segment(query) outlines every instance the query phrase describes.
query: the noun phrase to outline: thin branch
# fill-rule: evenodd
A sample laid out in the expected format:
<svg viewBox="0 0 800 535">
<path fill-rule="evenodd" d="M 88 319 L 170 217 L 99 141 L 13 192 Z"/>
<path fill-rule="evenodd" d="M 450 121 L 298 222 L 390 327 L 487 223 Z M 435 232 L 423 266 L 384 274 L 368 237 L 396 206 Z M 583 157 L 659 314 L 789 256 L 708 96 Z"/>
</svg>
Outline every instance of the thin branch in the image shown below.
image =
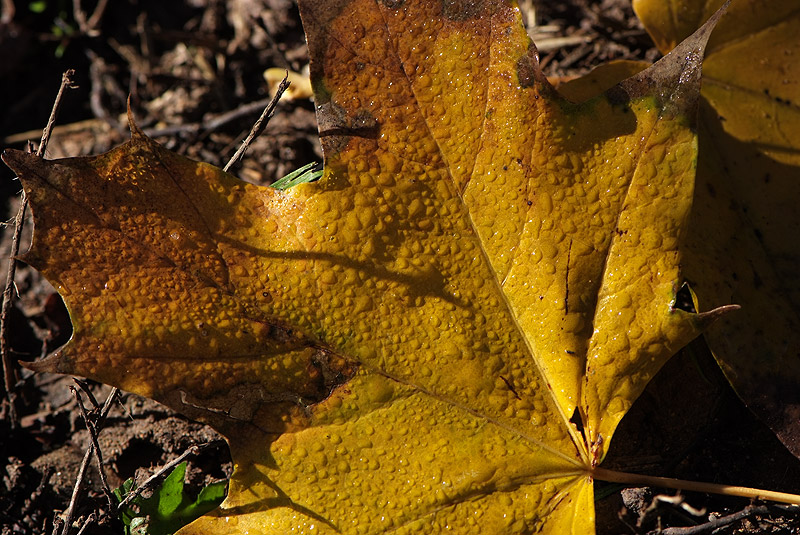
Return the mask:
<svg viewBox="0 0 800 535">
<path fill-rule="evenodd" d="M 110 489 L 108 485 L 104 469 L 102 454 L 98 441 L 98 431 L 95 422 L 92 421 L 83 403 L 82 397 L 74 387 L 70 387 L 70 391 L 72 392 L 78 403 L 81 413 L 90 436 L 91 442 L 94 447 L 94 451 L 103 490 L 109 506 L 109 510 L 113 510 L 115 503 Z"/>
<path fill-rule="evenodd" d="M 135 488 L 117 505 L 117 510 L 121 511 L 133 500 L 143 492 L 149 488 L 157 484 L 160 480 L 164 479 L 173 468 L 189 457 L 197 454 L 211 445 L 210 442 L 202 445 L 196 445 L 192 446 L 176 458 L 166 464 L 155 473 L 148 478 L 142 485 Z"/>
<path fill-rule="evenodd" d="M 82 461 L 67 511 L 65 512 L 63 528 L 61 535 L 68 535 L 73 519 L 79 497 L 81 496 L 86 484 L 86 471 L 91 459 L 95 447 L 94 443 L 90 443 Z M 109 411 L 119 392 L 118 388 L 113 388 L 106 399 L 100 414 L 95 423 L 98 429 L 102 428 Z"/>
<path fill-rule="evenodd" d="M 241 118 L 255 114 L 263 110 L 272 100 L 271 98 L 264 98 L 244 104 L 232 110 L 218 114 L 210 114 L 200 122 L 164 127 L 153 127 L 143 128 L 143 132 L 149 137 L 170 136 L 178 134 L 205 135 Z M 125 130 L 100 106 L 96 104 L 96 98 L 90 97 L 92 110 L 97 118 L 77 122 L 55 127 L 52 133 L 56 135 L 61 135 L 74 132 L 81 132 L 89 129 L 96 128 L 97 119 L 103 120 L 116 130 L 121 132 Z M 5 137 L 2 141 L 9 144 L 21 142 L 31 137 L 34 132 L 38 133 L 38 129 L 15 134 Z M 99 86 L 100 82 L 94 73 L 90 72 L 93 77 L 93 95 L 95 85 Z"/>
<path fill-rule="evenodd" d="M 97 400 L 86 381 L 84 380 L 73 377 L 73 380 L 87 396 L 93 407 L 93 410 L 98 410 L 101 408 Z"/>
<path fill-rule="evenodd" d="M 15 6 L 13 0 L 2 0 L 2 14 L 0 14 L 0 24 L 5 25 L 9 24 L 13 21 L 15 13 Z"/>
<path fill-rule="evenodd" d="M 237 162 L 243 155 L 249 145 L 264 129 L 273 115 L 278 102 L 283 94 L 289 86 L 288 77 L 288 71 L 286 75 L 279 85 L 276 94 L 253 126 L 250 132 L 240 147 L 224 167 L 223 170 L 227 172 L 233 164 Z"/>
<path fill-rule="evenodd" d="M 800 495 L 753 488 L 692 481 L 619 472 L 598 467 L 593 470 L 591 475 L 596 479 L 609 482 L 640 486 L 650 486 L 716 494 L 774 501 L 784 503 L 800 505 Z"/>
<path fill-rule="evenodd" d="M 226 124 L 264 109 L 273 100 L 271 99 L 262 99 L 242 105 L 233 110 L 217 115 L 209 115 L 210 118 L 198 123 L 189 123 L 165 127 L 155 128 L 144 128 L 143 131 L 148 137 L 169 136 L 173 136 L 179 134 L 195 134 L 202 133 L 203 135 L 216 130 Z M 19 137 L 19 134 L 12 137 L 15 138 Z"/>
<path fill-rule="evenodd" d="M 28 201 L 23 190 L 19 209 L 15 219 L 15 229 L 13 234 L 6 280 L 0 311 L 0 357 L 2 361 L 6 399 L 9 409 L 9 419 L 12 430 L 18 426 L 18 416 L 16 412 L 16 396 L 15 379 L 16 371 L 10 360 L 7 327 L 7 323 L 12 304 L 14 284 L 16 269 L 16 258 L 19 252 L 21 234 Z M 48 122 L 43 131 L 40 145 L 36 154 L 42 156 L 46 149 L 61 103 L 65 89 L 76 87 L 71 79 L 75 72 L 72 68 L 63 73 L 60 87 L 54 102 Z"/>
<path fill-rule="evenodd" d="M 58 513 L 54 513 L 53 525 L 52 528 L 53 528 L 51 534 L 54 535 L 58 535 L 59 532 L 63 524 L 62 525 L 63 520 L 59 517 Z"/>
<path fill-rule="evenodd" d="M 98 33 L 97 28 L 108 4 L 108 0 L 99 0 L 91 16 L 87 19 L 86 14 L 82 9 L 80 0 L 73 0 L 73 16 L 78 25 L 81 32 L 86 35 L 91 36 L 96 36 Z"/>
<path fill-rule="evenodd" d="M 748 517 L 755 514 L 769 514 L 769 508 L 765 505 L 756 506 L 754 505 L 749 505 L 742 510 L 732 514 L 717 518 L 714 518 L 705 523 L 694 526 L 682 527 L 673 527 L 664 529 L 659 532 L 662 535 L 699 535 L 704 533 L 708 533 Z"/>
<path fill-rule="evenodd" d="M 196 125 L 198 131 L 202 128 L 205 133 L 214 131 L 226 124 L 245 116 L 250 115 L 262 110 L 272 102 L 273 98 L 264 98 L 240 106 L 235 109 L 213 116 L 208 121 L 203 121 L 202 125 Z"/>
<path fill-rule="evenodd" d="M 78 24 L 79 28 L 81 32 L 86 33 L 86 27 L 87 29 L 86 20 L 86 16 L 81 6 L 81 0 L 73 0 L 73 17 Z"/>
<path fill-rule="evenodd" d="M 86 484 L 86 472 L 92 456 L 94 446 L 90 444 L 89 448 L 86 451 L 80 466 L 75 485 L 68 507 L 66 511 L 61 535 L 68 535 L 70 530 L 77 505 L 78 500 L 82 493 Z"/>
<path fill-rule="evenodd" d="M 96 520 L 96 515 L 93 511 L 87 518 L 76 535 L 83 535 L 83 534 L 88 527 Z"/>
<path fill-rule="evenodd" d="M 110 411 L 112 405 L 117 398 L 120 392 L 118 388 L 114 387 L 111 391 L 106 399 L 102 408 L 99 416 L 96 423 L 98 430 L 102 428 L 105 423 L 107 416 Z"/>
<path fill-rule="evenodd" d="M 74 82 L 72 78 L 75 73 L 75 69 L 69 69 L 63 73 L 60 87 L 54 102 L 48 122 L 43 132 L 39 147 L 36 153 L 38 156 L 43 157 L 50 138 L 51 133 L 55 123 L 58 113 L 60 110 L 61 102 L 65 89 L 74 89 L 78 87 Z"/>
<path fill-rule="evenodd" d="M 27 198 L 23 190 L 21 197 L 20 207 L 15 218 L 15 225 L 9 257 L 5 289 L 3 293 L 2 304 L 0 311 L 0 354 L 2 361 L 6 401 L 8 408 L 8 417 L 12 430 L 18 426 L 18 416 L 16 410 L 16 371 L 10 360 L 7 333 L 7 325 L 12 303 L 16 265 L 16 257 L 19 252 L 19 245 L 27 204 Z"/>
<path fill-rule="evenodd" d="M 108 4 L 108 0 L 99 0 L 97 5 L 91 16 L 89 18 L 87 22 L 88 27 L 90 31 L 96 31 L 102 17 Z"/>
</svg>

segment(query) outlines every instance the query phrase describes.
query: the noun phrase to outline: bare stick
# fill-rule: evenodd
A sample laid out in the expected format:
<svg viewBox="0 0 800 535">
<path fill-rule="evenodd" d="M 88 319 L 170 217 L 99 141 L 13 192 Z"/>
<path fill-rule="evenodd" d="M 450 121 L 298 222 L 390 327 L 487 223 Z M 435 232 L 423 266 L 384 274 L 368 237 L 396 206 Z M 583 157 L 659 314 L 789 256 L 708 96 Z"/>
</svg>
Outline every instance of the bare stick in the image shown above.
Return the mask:
<svg viewBox="0 0 800 535">
<path fill-rule="evenodd" d="M 244 104 L 232 110 L 213 116 L 202 124 L 195 124 L 196 131 L 204 130 L 204 133 L 211 132 L 230 122 L 247 115 L 250 115 L 262 110 L 272 102 L 272 98 L 266 98 Z"/>
<path fill-rule="evenodd" d="M 103 490 L 109 505 L 109 510 L 113 511 L 114 505 L 114 500 L 105 475 L 102 452 L 99 446 L 97 435 L 98 433 L 96 425 L 90 418 L 79 393 L 74 387 L 69 387 L 77 401 L 86 426 L 90 436 L 91 442 L 94 447 L 94 451 Z"/>
<path fill-rule="evenodd" d="M 15 369 L 10 361 L 7 334 L 7 323 L 12 303 L 16 265 L 16 257 L 19 252 L 21 234 L 28 201 L 23 190 L 19 209 L 15 219 L 15 229 L 13 234 L 6 280 L 0 311 L 0 357 L 2 361 L 6 399 L 9 409 L 9 420 L 13 430 L 18 424 L 18 417 L 16 411 Z M 60 87 L 52 108 L 48 122 L 43 132 L 37 155 L 42 156 L 45 151 L 60 107 L 63 94 L 66 88 L 75 88 L 72 79 L 75 70 L 70 69 L 63 73 Z"/>
<path fill-rule="evenodd" d="M 192 446 L 176 458 L 166 464 L 155 473 L 148 478 L 142 485 L 135 488 L 118 504 L 119 512 L 144 491 L 150 487 L 158 483 L 161 479 L 165 478 L 169 471 L 189 457 L 197 454 L 211 445 L 208 443 L 200 446 L 196 445 Z"/>
<path fill-rule="evenodd" d="M 677 479 L 619 472 L 598 467 L 593 470 L 591 475 L 595 478 L 603 481 L 641 486 L 651 486 L 717 494 L 767 500 L 791 504 L 800 505 L 800 495 L 785 493 L 753 488 L 683 480 Z"/>
<path fill-rule="evenodd" d="M 85 380 L 80 379 L 73 377 L 73 380 L 87 396 L 92 404 L 94 410 L 98 410 L 101 408 L 96 398 L 89 387 L 89 386 Z"/>
<path fill-rule="evenodd" d="M 149 137 L 165 136 L 169 136 L 186 133 L 193 134 L 202 133 L 204 135 L 217 129 L 224 125 L 244 116 L 250 115 L 261 110 L 270 103 L 273 99 L 261 99 L 240 106 L 233 110 L 217 115 L 211 115 L 210 119 L 202 121 L 201 123 L 190 123 L 179 125 L 157 128 L 146 128 L 142 131 Z M 15 139 L 23 134 L 17 134 L 6 139 Z"/>
<path fill-rule="evenodd" d="M 16 268 L 16 257 L 19 252 L 19 244 L 27 203 L 27 198 L 23 190 L 21 197 L 21 203 L 15 219 L 15 227 L 12 239 L 11 249 L 9 255 L 6 283 L 2 299 L 2 306 L 0 310 L 0 354 L 2 361 L 5 391 L 9 420 L 12 430 L 18 426 L 18 416 L 16 410 L 16 371 L 10 360 L 7 333 L 7 323 L 11 308 L 12 298 Z"/>
<path fill-rule="evenodd" d="M 216 114 L 209 114 L 200 122 L 163 127 L 153 127 L 143 128 L 143 132 L 150 137 L 167 136 L 186 133 L 194 135 L 199 134 L 204 135 L 242 117 L 261 112 L 271 102 L 273 98 L 265 98 L 247 103 L 227 112 Z M 119 125 L 102 106 L 98 105 L 98 94 L 95 88 L 102 85 L 98 78 L 97 69 L 94 65 L 91 71 L 93 92 L 90 103 L 96 118 L 106 121 L 116 130 L 122 130 Z M 96 119 L 90 119 L 55 127 L 52 133 L 60 135 L 73 132 L 80 132 L 93 128 L 96 123 Z M 30 138 L 34 132 L 38 133 L 38 130 L 31 130 L 7 136 L 1 140 L 9 144 L 22 142 Z M 99 61 L 96 55 L 89 54 L 90 59 Z"/>
<path fill-rule="evenodd" d="M 98 26 L 108 4 L 108 0 L 99 0 L 97 5 L 94 11 L 87 21 L 87 25 L 90 32 L 96 32 Z"/>
<path fill-rule="evenodd" d="M 717 518 L 714 518 L 705 523 L 694 526 L 684 527 L 675 527 L 663 529 L 660 535 L 699 535 L 704 533 L 708 533 L 748 517 L 754 514 L 765 514 L 769 513 L 769 508 L 763 505 L 759 506 L 749 505 L 742 510 L 732 514 Z"/>
<path fill-rule="evenodd" d="M 276 93 L 259 118 L 253 126 L 250 132 L 240 147 L 222 170 L 227 172 L 231 166 L 241 158 L 249 145 L 264 129 L 273 115 L 278 102 L 283 94 L 289 86 L 288 77 L 288 71 L 286 75 L 279 85 Z"/>
<path fill-rule="evenodd" d="M 69 532 L 77 505 L 78 499 L 81 496 L 86 483 L 86 471 L 92 456 L 94 446 L 90 444 L 81 463 L 76 480 L 76 484 L 73 490 L 72 496 L 65 515 L 63 527 L 61 534 L 63 535 L 67 535 Z"/>
<path fill-rule="evenodd" d="M 15 6 L 13 0 L 2 0 L 2 14 L 0 14 L 0 24 L 6 25 L 11 23 L 14 17 L 15 13 Z"/>
<path fill-rule="evenodd" d="M 81 6 L 81 0 L 73 0 L 73 16 L 75 20 L 78 24 L 79 28 L 83 33 L 87 33 L 86 15 Z"/>
<path fill-rule="evenodd" d="M 96 515 L 93 511 L 87 518 L 76 535 L 82 535 L 87 528 L 96 520 Z"/>
<path fill-rule="evenodd" d="M 90 443 L 82 461 L 73 491 L 69 505 L 65 514 L 62 535 L 68 535 L 73 519 L 78 500 L 81 495 L 86 484 L 86 470 L 88 466 L 95 448 L 94 443 Z M 119 392 L 118 388 L 113 388 L 106 399 L 100 414 L 96 422 L 97 428 L 101 428 L 111 407 Z"/>
<path fill-rule="evenodd" d="M 75 73 L 74 69 L 69 69 L 62 74 L 62 79 L 61 84 L 52 108 L 48 122 L 43 132 L 39 147 L 36 153 L 40 157 L 44 156 L 45 151 L 60 108 L 61 102 L 65 89 L 73 89 L 79 87 L 73 82 L 72 77 Z"/>
<path fill-rule="evenodd" d="M 73 0 L 73 16 L 78 25 L 81 32 L 90 36 L 95 36 L 98 34 L 97 27 L 99 24 L 108 3 L 108 0 L 99 0 L 99 1 L 92 15 L 87 19 L 86 13 L 82 9 L 80 0 Z"/>
</svg>

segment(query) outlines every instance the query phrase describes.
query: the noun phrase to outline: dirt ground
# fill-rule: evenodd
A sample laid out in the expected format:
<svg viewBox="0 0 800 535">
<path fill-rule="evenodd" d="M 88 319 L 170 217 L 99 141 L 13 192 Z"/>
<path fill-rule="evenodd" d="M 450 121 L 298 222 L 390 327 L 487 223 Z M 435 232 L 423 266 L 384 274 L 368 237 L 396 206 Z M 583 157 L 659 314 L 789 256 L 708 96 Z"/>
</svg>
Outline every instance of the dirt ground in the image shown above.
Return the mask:
<svg viewBox="0 0 800 535">
<path fill-rule="evenodd" d="M 290 0 L 136 0 L 100 2 L 59 0 L 28 2 L 5 0 L 0 25 L 0 146 L 21 148 L 28 139 L 38 140 L 64 70 L 73 67 L 78 87 L 67 94 L 46 156 L 53 158 L 98 153 L 125 141 L 129 135 L 124 115 L 128 94 L 139 125 L 164 145 L 196 159 L 224 165 L 249 130 L 270 94 L 262 73 L 271 66 L 302 73 L 309 63 L 297 9 Z M 740 402 L 720 374 L 701 340 L 675 357 L 654 380 L 621 425 L 604 466 L 632 472 L 800 492 L 800 464 Z M 54 514 L 68 507 L 79 467 L 90 442 L 69 378 L 28 372 L 15 366 L 18 425 L 12 426 L 7 405 L 0 411 L 0 533 L 53 533 Z M 190 457 L 189 484 L 195 488 L 228 477 L 232 466 L 224 440 L 211 429 L 187 420 L 156 403 L 125 393 L 112 408 L 98 439 L 111 489 L 130 476 L 140 481 L 194 444 L 211 444 L 199 455 Z M 539 46 L 543 67 L 548 75 L 576 75 L 610 59 L 655 59 L 658 55 L 625 0 L 537 2 L 522 2 L 531 34 Z M 742 519 L 715 529 L 707 521 L 745 510 L 749 501 L 659 489 L 624 489 L 616 485 L 598 484 L 598 534 L 647 533 L 669 528 L 674 535 L 698 525 L 696 533 L 800 533 L 800 514 L 794 509 L 770 505 Z M 247 181 L 265 184 L 309 162 L 321 160 L 312 102 L 306 98 L 282 102 L 274 119 L 232 171 Z M 51 286 L 32 270 L 21 264 L 16 277 L 17 298 L 7 320 L 12 358 L 31 361 L 64 343 L 72 332 L 65 308 Z M 88 490 L 77 501 L 76 527 L 94 511 L 98 515 L 84 533 L 121 534 L 121 525 L 108 512 L 96 468 L 90 469 Z M 8 220 L 16 211 L 19 184 L 8 169 L 0 168 L 0 189 Z M 86 387 L 102 405 L 110 389 L 87 382 Z M 10 231 L 3 234 L 3 258 L 10 247 Z M 29 221 L 22 241 L 31 239 Z"/>
</svg>

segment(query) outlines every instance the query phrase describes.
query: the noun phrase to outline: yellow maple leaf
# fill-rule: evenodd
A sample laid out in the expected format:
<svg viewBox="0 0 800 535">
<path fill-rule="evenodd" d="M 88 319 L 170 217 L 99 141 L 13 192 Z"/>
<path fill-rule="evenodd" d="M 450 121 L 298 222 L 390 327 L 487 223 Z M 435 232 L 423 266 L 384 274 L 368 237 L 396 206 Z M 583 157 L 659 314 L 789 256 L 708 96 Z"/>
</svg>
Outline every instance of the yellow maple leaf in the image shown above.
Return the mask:
<svg viewBox="0 0 800 535">
<path fill-rule="evenodd" d="M 791 0 L 766 7 L 756 0 L 735 0 L 711 35 L 704 59 L 699 121 L 699 154 L 695 196 L 683 252 L 683 272 L 695 292 L 699 310 L 733 302 L 742 305 L 741 312 L 724 317 L 704 334 L 721 368 L 744 402 L 770 427 L 796 456 L 800 456 L 800 359 L 796 350 L 800 345 L 800 288 L 796 274 L 800 259 L 800 211 L 800 113 L 797 106 L 800 93 L 800 62 L 791 59 L 800 54 L 800 0 Z M 668 52 L 721 5 L 722 0 L 701 4 L 687 0 L 667 2 L 636 0 L 633 6 L 661 50 Z M 558 90 L 578 103 L 647 66 L 641 62 L 619 62 L 600 67 L 587 76 L 561 85 Z"/>
<path fill-rule="evenodd" d="M 76 329 L 70 343 L 32 368 L 91 377 L 159 400 L 220 430 L 229 440 L 235 464 L 229 494 L 221 508 L 185 527 L 180 533 L 476 533 L 592 533 L 594 480 L 619 420 L 665 361 L 721 312 L 692 314 L 673 307 L 680 284 L 681 246 L 692 201 L 697 146 L 692 124 L 706 27 L 656 65 L 585 104 L 571 105 L 546 82 L 514 6 L 503 2 L 311 2 L 300 2 L 312 57 L 312 77 L 325 156 L 323 179 L 282 191 L 245 184 L 218 169 L 171 154 L 133 127 L 132 142 L 99 157 L 46 161 L 14 151 L 3 156 L 22 179 L 36 218 L 35 240 L 25 260 L 39 268 L 63 294 Z"/>
<path fill-rule="evenodd" d="M 800 456 L 800 328 L 800 284 L 796 275 L 800 261 L 800 115 L 800 0 L 764 3 L 753 0 L 735 0 L 711 37 L 704 66 L 699 138 L 700 142 L 696 198 L 690 222 L 693 231 L 686 242 L 685 273 L 696 289 L 699 305 L 707 308 L 723 302 L 735 302 L 743 306 L 741 313 L 727 317 L 705 335 L 727 378 L 750 408 L 764 420 L 796 456 Z M 716 8 L 722 1 L 710 2 L 698 11 L 693 1 L 671 1 L 672 16 L 663 12 L 659 2 L 636 0 L 633 5 L 661 50 L 666 52 L 707 12 Z"/>
</svg>

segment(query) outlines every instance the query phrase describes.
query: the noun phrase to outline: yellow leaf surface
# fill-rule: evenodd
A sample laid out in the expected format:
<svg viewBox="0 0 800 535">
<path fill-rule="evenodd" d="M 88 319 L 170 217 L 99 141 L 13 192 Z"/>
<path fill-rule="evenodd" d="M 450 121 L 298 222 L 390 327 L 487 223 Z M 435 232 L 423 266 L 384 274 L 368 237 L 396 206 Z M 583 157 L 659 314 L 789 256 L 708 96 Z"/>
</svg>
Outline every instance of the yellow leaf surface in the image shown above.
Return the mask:
<svg viewBox="0 0 800 535">
<path fill-rule="evenodd" d="M 566 79 L 557 78 L 552 82 L 561 95 L 575 103 L 585 102 L 610 89 L 626 78 L 634 76 L 651 65 L 648 61 L 637 60 L 616 60 L 601 65 L 592 69 L 588 74 L 579 77 Z"/>
<path fill-rule="evenodd" d="M 704 59 L 699 138 L 700 153 L 695 201 L 685 251 L 684 272 L 695 291 L 700 307 L 707 309 L 725 303 L 740 303 L 742 311 L 728 316 L 707 332 L 707 339 L 724 372 L 742 398 L 780 437 L 793 454 L 800 456 L 800 280 L 797 275 L 800 264 L 800 70 L 800 0 L 765 3 L 755 0 L 735 0 L 712 34 Z M 703 12 L 684 17 L 680 14 L 695 13 L 697 3 L 690 0 L 634 0 L 635 9 L 663 52 L 703 20 Z M 706 12 L 720 6 L 721 0 L 704 4 Z"/>
<path fill-rule="evenodd" d="M 312 78 L 325 156 L 323 179 L 282 191 L 246 184 L 212 166 L 189 161 L 157 145 L 134 127 L 132 141 L 102 156 L 51 161 L 9 150 L 3 157 L 17 171 L 30 198 L 37 225 L 32 250 L 23 258 L 41 270 L 63 294 L 76 329 L 70 343 L 32 368 L 91 377 L 161 401 L 220 430 L 228 437 L 236 468 L 223 506 L 181 530 L 181 534 L 230 533 L 591 533 L 593 528 L 592 470 L 601 463 L 617 424 L 658 368 L 717 314 L 696 315 L 672 308 L 681 278 L 681 244 L 692 200 L 697 147 L 692 125 L 705 29 L 659 63 L 585 104 L 574 105 L 560 97 L 544 78 L 515 6 L 501 2 L 301 1 L 312 60 Z"/>
</svg>

